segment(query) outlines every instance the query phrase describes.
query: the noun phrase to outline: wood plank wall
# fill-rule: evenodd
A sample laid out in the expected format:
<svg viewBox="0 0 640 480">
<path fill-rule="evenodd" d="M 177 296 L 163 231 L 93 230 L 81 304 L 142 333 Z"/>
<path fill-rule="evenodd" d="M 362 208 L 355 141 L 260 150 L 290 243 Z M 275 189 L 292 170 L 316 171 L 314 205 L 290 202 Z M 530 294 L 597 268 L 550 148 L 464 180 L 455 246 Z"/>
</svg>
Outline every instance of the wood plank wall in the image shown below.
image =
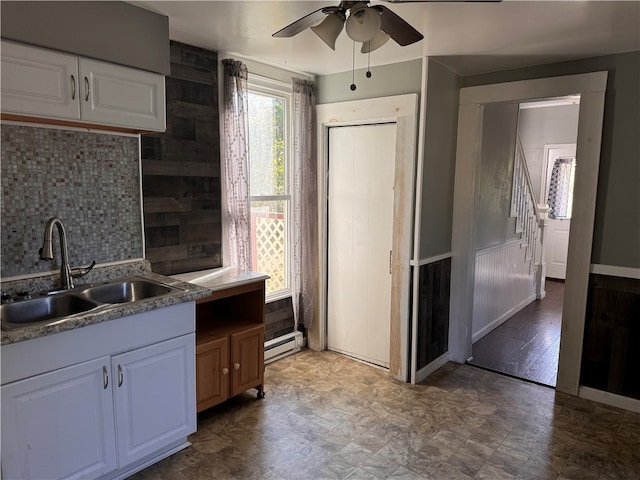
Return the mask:
<svg viewBox="0 0 640 480">
<path fill-rule="evenodd" d="M 141 147 L 146 256 L 156 273 L 173 274 L 222 266 L 221 229 L 220 148 L 218 102 L 217 53 L 172 41 L 170 45 L 171 75 L 166 78 L 167 128 L 165 133 L 141 135 Z"/>
<path fill-rule="evenodd" d="M 265 333 L 265 341 L 271 340 L 278 337 L 294 331 L 294 321 L 292 299 L 290 296 L 282 299 L 270 302 L 266 304 Z"/>
<path fill-rule="evenodd" d="M 638 368 L 640 361 L 640 280 L 637 279 L 590 274 L 581 375 L 581 385 L 629 397 L 640 399 L 640 375 Z"/>
<path fill-rule="evenodd" d="M 451 258 L 421 266 L 419 275 L 418 300 L 418 370 L 424 367 L 448 351 L 449 315 L 451 264 Z"/>
</svg>

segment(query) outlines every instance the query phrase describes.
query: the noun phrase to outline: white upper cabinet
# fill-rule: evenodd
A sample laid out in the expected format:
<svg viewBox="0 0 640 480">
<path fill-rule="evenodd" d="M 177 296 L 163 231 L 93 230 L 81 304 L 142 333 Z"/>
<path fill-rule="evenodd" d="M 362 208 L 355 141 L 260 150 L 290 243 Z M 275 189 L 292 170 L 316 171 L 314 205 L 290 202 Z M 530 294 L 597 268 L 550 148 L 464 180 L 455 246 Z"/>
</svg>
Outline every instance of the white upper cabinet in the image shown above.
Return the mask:
<svg viewBox="0 0 640 480">
<path fill-rule="evenodd" d="M 1 108 L 5 118 L 24 120 L 21 116 L 34 117 L 52 120 L 59 120 L 61 124 L 71 121 L 139 131 L 164 131 L 166 127 L 165 112 L 165 88 L 164 77 L 158 74 L 20 44 L 2 40 Z"/>
<path fill-rule="evenodd" d="M 164 77 L 161 75 L 98 61 L 79 58 L 79 70 L 81 81 L 81 118 L 88 122 L 124 126 L 152 130 L 165 130 L 165 92 Z"/>
<path fill-rule="evenodd" d="M 80 113 L 77 57 L 3 41 L 1 56 L 1 106 L 3 112 L 8 112 L 76 120 L 80 119 Z"/>
</svg>

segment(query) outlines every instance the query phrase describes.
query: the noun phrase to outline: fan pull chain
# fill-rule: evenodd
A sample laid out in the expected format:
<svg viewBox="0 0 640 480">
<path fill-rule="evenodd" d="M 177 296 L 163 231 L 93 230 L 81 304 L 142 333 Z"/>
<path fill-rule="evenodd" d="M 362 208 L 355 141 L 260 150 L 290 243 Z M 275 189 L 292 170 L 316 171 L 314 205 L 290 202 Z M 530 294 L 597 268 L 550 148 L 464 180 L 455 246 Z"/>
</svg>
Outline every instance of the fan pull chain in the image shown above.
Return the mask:
<svg viewBox="0 0 640 480">
<path fill-rule="evenodd" d="M 367 67 L 366 77 L 371 79 L 372 74 L 370 70 L 370 53 L 371 55 L 370 41 L 368 41 L 368 48 Z"/>
<path fill-rule="evenodd" d="M 355 79 L 355 41 L 353 41 L 352 60 L 352 83 L 350 87 L 351 91 L 355 91 L 356 90 Z"/>
</svg>

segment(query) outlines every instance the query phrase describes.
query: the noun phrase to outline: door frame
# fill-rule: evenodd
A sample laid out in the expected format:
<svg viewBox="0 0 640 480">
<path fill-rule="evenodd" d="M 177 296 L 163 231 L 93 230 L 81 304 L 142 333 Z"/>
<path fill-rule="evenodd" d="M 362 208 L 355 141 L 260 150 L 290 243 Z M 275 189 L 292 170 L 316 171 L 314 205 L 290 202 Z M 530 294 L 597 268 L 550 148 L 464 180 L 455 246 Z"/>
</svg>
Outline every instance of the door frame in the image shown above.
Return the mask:
<svg viewBox="0 0 640 480">
<path fill-rule="evenodd" d="M 318 161 L 318 201 L 319 246 L 319 311 L 318 319 L 308 331 L 308 346 L 314 350 L 325 350 L 327 346 L 327 229 L 328 147 L 329 127 L 362 125 L 395 122 L 396 126 L 394 197 L 392 282 L 391 293 L 390 344 L 389 373 L 399 380 L 407 381 L 409 369 L 408 363 L 410 348 L 409 328 L 410 296 L 410 262 L 412 253 L 414 196 L 418 114 L 418 94 L 408 94 L 395 96 L 316 105 L 316 125 Z"/>
<path fill-rule="evenodd" d="M 574 395 L 578 394 L 586 309 L 600 154 L 607 71 L 545 78 L 462 88 L 460 92 L 458 133 L 455 176 L 452 240 L 453 257 L 452 261 L 449 348 L 450 358 L 463 364 L 472 354 L 471 325 L 473 310 L 475 235 L 476 182 L 481 143 L 483 105 L 495 102 L 518 102 L 559 97 L 580 93 L 580 105 L 576 155 L 580 160 L 580 167 L 576 172 L 574 195 L 576 200 L 570 235 L 557 383 L 556 390 Z"/>
</svg>

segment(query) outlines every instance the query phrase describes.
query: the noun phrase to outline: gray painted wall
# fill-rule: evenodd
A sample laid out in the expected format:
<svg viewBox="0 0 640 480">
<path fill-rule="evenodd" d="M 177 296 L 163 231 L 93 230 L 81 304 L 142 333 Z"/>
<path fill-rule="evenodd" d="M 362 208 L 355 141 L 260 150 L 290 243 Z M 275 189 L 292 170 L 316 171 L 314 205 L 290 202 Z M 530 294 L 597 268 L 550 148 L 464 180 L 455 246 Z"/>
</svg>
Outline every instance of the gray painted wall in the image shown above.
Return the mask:
<svg viewBox="0 0 640 480">
<path fill-rule="evenodd" d="M 545 166 L 544 150 L 546 145 L 555 144 L 576 144 L 577 134 L 579 105 L 560 106 L 524 109 L 520 110 L 518 127 L 536 199 L 538 203 L 545 203 L 544 192 L 542 186 L 546 176 L 546 171 L 543 178 L 543 170 Z"/>
<path fill-rule="evenodd" d="M 502 244 L 519 236 L 515 234 L 515 219 L 510 217 L 511 197 L 515 148 L 515 140 L 518 114 L 518 104 L 512 103 L 495 103 L 484 106 L 481 156 L 479 164 L 476 213 L 477 213 L 475 250 L 480 250 L 493 246 Z"/>
<path fill-rule="evenodd" d="M 422 60 L 414 60 L 409 62 L 373 67 L 371 68 L 372 78 L 365 78 L 366 68 L 355 70 L 355 82 L 358 88 L 351 92 L 352 76 L 351 71 L 317 77 L 317 104 L 321 104 L 382 97 L 421 92 Z"/>
<path fill-rule="evenodd" d="M 428 65 L 424 159 L 422 186 L 421 215 L 420 258 L 425 258 L 449 252 L 451 248 L 451 242 L 453 207 L 453 192 L 454 188 L 459 94 L 461 78 L 439 62 L 430 59 Z"/>
<path fill-rule="evenodd" d="M 168 17 L 122 2 L 66 1 L 2 1 L 0 5 L 1 17 L 1 34 L 3 38 L 123 65 L 168 75 L 170 73 Z"/>
<path fill-rule="evenodd" d="M 486 74 L 463 77 L 463 86 L 470 86 L 528 79 L 603 71 L 609 72 L 605 102 L 604 118 L 592 256 L 592 263 L 635 268 L 640 268 L 640 107 L 640 51 L 633 52 Z"/>
</svg>

